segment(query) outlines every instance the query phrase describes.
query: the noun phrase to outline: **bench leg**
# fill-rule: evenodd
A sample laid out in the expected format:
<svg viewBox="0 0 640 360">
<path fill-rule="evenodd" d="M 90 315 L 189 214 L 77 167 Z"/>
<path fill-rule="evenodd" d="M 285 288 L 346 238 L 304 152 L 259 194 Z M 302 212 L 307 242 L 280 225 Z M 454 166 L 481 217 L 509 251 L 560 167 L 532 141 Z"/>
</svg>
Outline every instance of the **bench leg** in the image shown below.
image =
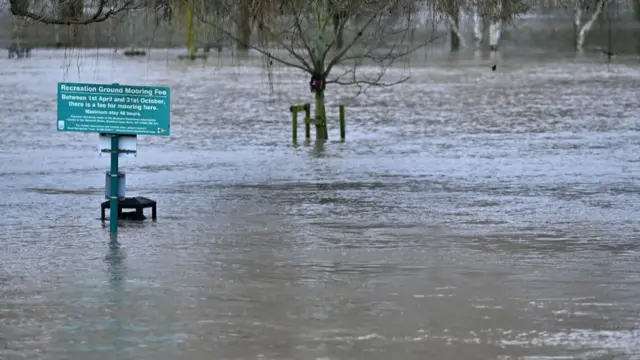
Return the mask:
<svg viewBox="0 0 640 360">
<path fill-rule="evenodd" d="M 104 221 L 106 220 L 105 215 L 105 207 L 103 206 L 101 206 L 101 220 Z"/>
<path fill-rule="evenodd" d="M 153 205 L 152 208 L 152 220 L 156 220 L 157 219 L 156 206 L 157 205 Z"/>
</svg>

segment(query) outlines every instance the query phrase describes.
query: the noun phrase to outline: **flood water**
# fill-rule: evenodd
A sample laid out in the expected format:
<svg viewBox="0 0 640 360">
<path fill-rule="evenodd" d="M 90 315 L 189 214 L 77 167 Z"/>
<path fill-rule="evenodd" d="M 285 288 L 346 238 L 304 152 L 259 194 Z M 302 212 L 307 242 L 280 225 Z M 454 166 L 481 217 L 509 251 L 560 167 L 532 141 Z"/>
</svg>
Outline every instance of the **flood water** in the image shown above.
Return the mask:
<svg viewBox="0 0 640 360">
<path fill-rule="evenodd" d="M 389 72 L 392 79 L 409 74 L 413 79 L 402 86 L 373 89 L 354 99 L 355 90 L 329 86 L 329 143 L 291 145 L 289 105 L 312 100 L 307 78 L 287 69 L 275 68 L 270 83 L 259 62 L 234 66 L 215 58 L 205 66 L 180 64 L 168 52 L 135 61 L 105 52 L 70 53 L 35 51 L 31 60 L 0 60 L 0 212 L 0 359 L 323 359 L 640 359 L 640 121 L 640 67 L 637 60 L 604 64 L 599 59 L 541 58 L 534 62 L 505 55 L 494 73 L 488 60 L 432 60 Z M 146 196 L 158 201 L 158 222 L 121 223 L 118 248 L 109 248 L 108 224 L 99 220 L 108 157 L 97 155 L 97 135 L 56 132 L 56 85 L 58 81 L 170 86 L 173 92 L 171 137 L 139 137 L 137 158 L 121 160 L 121 169 L 127 173 L 127 196 Z M 339 143 L 337 103 L 347 103 L 347 142 Z"/>
</svg>

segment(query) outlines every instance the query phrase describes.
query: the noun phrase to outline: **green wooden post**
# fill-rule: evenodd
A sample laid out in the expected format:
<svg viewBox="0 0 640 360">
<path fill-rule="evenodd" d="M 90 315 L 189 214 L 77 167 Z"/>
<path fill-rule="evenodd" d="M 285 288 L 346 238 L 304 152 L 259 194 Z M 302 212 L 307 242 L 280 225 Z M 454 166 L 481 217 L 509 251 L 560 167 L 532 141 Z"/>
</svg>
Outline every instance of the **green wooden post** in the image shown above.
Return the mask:
<svg viewBox="0 0 640 360">
<path fill-rule="evenodd" d="M 340 133 L 341 141 L 345 141 L 346 132 L 345 115 L 345 106 L 343 105 L 339 105 L 340 121 Z"/>
<path fill-rule="evenodd" d="M 111 138 L 111 158 L 110 201 L 110 233 L 117 233 L 118 223 L 119 201 L 118 197 L 119 183 L 118 163 L 119 139 L 118 135 L 113 134 Z"/>
<path fill-rule="evenodd" d="M 310 104 L 306 104 L 304 105 L 305 115 L 305 140 L 310 141 L 311 134 L 310 133 L 310 129 L 311 111 Z"/>
<path fill-rule="evenodd" d="M 293 106 L 289 108 L 292 114 L 292 134 L 293 144 L 296 145 L 297 143 L 297 130 L 298 126 L 297 117 L 297 109 Z"/>
<path fill-rule="evenodd" d="M 310 139 L 310 121 L 311 123 L 310 114 L 310 104 L 306 104 L 296 105 L 291 106 L 290 110 L 292 113 L 292 135 L 294 144 L 297 143 L 297 127 L 298 123 L 297 116 L 298 112 L 303 111 L 305 112 L 305 117 L 304 121 L 305 125 L 305 139 L 308 140 Z"/>
</svg>

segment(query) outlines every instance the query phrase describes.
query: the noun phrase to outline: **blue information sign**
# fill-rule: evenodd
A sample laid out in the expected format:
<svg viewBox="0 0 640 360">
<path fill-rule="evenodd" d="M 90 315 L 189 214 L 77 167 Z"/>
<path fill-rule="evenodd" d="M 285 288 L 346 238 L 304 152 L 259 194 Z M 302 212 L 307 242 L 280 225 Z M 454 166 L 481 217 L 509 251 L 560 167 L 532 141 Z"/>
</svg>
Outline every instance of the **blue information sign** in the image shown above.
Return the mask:
<svg viewBox="0 0 640 360">
<path fill-rule="evenodd" d="M 170 89 L 166 87 L 155 87 L 108 84 L 58 83 L 57 120 L 57 131 L 86 132 L 113 134 L 151 135 L 169 136 L 170 132 Z"/>
</svg>

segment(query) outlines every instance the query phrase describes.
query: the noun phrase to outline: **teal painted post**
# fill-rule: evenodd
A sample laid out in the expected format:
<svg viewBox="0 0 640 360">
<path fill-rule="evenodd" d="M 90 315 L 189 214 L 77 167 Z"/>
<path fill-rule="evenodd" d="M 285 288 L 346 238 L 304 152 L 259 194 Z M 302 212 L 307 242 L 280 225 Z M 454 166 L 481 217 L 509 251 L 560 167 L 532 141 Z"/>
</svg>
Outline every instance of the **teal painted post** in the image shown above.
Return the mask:
<svg viewBox="0 0 640 360">
<path fill-rule="evenodd" d="M 119 182 L 118 163 L 119 139 L 118 135 L 113 134 L 111 138 L 111 172 L 110 189 L 111 187 L 110 196 L 110 233 L 117 233 L 118 224 L 119 202 L 118 196 Z"/>
</svg>

